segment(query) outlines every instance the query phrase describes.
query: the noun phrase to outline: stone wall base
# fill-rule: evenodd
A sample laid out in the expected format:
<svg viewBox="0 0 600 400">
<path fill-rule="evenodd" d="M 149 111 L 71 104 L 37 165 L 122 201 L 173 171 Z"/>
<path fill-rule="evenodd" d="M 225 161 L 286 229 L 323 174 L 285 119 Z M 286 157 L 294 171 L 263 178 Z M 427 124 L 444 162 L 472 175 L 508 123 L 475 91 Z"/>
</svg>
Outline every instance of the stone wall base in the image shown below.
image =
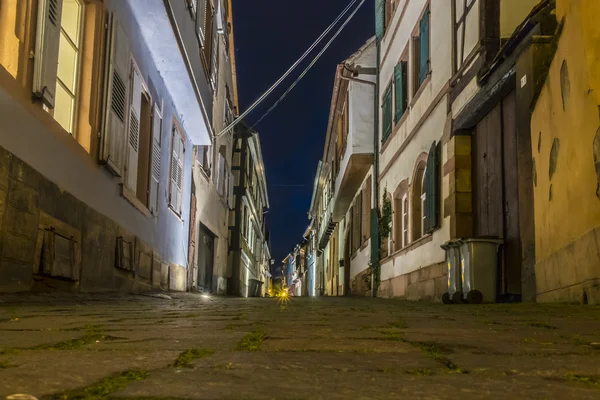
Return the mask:
<svg viewBox="0 0 600 400">
<path fill-rule="evenodd" d="M 61 188 L 5 149 L 0 146 L 0 292 L 56 291 L 75 292 L 124 292 L 131 293 L 164 290 L 184 291 L 186 287 L 185 268 L 179 265 L 169 264 L 158 252 L 136 235 L 126 231 L 115 221 L 101 214 Z"/>
<path fill-rule="evenodd" d="M 444 263 L 438 263 L 424 267 L 410 273 L 402 275 L 380 282 L 378 293 L 378 297 L 387 298 L 397 298 L 415 301 L 428 301 L 441 302 L 441 297 L 447 290 L 447 270 Z"/>
<path fill-rule="evenodd" d="M 537 302 L 566 302 L 600 304 L 600 226 L 590 231 L 545 259 L 536 263 L 535 267 L 537 296 Z"/>
</svg>

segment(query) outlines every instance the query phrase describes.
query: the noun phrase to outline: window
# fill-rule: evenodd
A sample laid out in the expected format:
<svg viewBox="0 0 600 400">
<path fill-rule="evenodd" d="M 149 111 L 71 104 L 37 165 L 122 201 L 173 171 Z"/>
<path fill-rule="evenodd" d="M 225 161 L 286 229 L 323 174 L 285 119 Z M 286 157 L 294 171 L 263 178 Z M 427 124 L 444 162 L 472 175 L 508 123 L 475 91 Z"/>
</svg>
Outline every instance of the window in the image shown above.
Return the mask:
<svg viewBox="0 0 600 400">
<path fill-rule="evenodd" d="M 183 180 L 185 144 L 183 135 L 180 131 L 175 121 L 172 131 L 171 171 L 170 178 L 169 203 L 169 207 L 177 214 L 181 216 L 182 212 Z"/>
<path fill-rule="evenodd" d="M 400 61 L 396 66 L 394 70 L 394 100 L 395 104 L 394 123 L 398 123 L 406 111 L 408 104 L 408 81 L 407 77 L 408 73 L 408 63 L 405 61 Z"/>
<path fill-rule="evenodd" d="M 212 22 L 212 7 L 208 0 L 193 0 L 196 4 L 196 11 L 195 15 L 196 21 L 196 33 L 201 47 L 203 50 L 206 40 L 206 36 L 207 28 Z"/>
<path fill-rule="evenodd" d="M 226 198 L 228 194 L 229 182 L 228 183 L 229 176 L 229 169 L 228 165 L 226 161 L 226 146 L 222 145 L 219 149 L 218 160 L 217 190 L 220 195 Z"/>
<path fill-rule="evenodd" d="M 370 238 L 370 219 L 371 201 L 371 197 L 372 179 L 370 175 L 362 191 L 362 218 L 361 222 L 362 238 L 361 242 L 364 243 Z"/>
<path fill-rule="evenodd" d="M 404 247 L 409 244 L 409 207 L 408 196 L 405 192 L 401 200 L 401 210 L 402 220 L 401 229 L 402 233 L 401 240 L 401 246 Z"/>
<path fill-rule="evenodd" d="M 413 49 L 414 93 L 416 93 L 424 82 L 429 74 L 430 70 L 430 32 L 429 28 L 430 24 L 430 9 L 428 5 L 425 11 L 419 22 L 417 33 L 413 38 Z"/>
<path fill-rule="evenodd" d="M 197 155 L 198 159 L 197 161 L 202 170 L 209 176 L 211 172 L 211 154 L 212 156 L 211 149 L 212 148 L 209 144 L 205 146 L 198 146 Z"/>
<path fill-rule="evenodd" d="M 426 233 L 426 229 L 425 229 L 427 217 L 426 206 L 427 193 L 427 189 L 425 183 L 425 179 L 427 171 L 427 167 L 423 175 L 423 179 L 421 183 L 422 192 L 420 200 L 421 202 L 420 206 L 421 208 L 421 231 L 424 235 Z"/>
<path fill-rule="evenodd" d="M 476 3 L 476 0 L 453 0 L 453 6 L 455 11 L 456 19 L 454 23 L 454 45 L 455 59 L 454 72 L 458 71 L 462 66 L 471 52 L 478 45 L 479 31 L 479 14 L 477 8 L 473 7 Z"/>
<path fill-rule="evenodd" d="M 142 79 L 141 73 L 136 64 L 131 62 L 129 110 L 127 125 L 127 147 L 124 183 L 131 192 L 135 194 L 137 198 L 144 206 L 148 207 L 149 201 L 150 170 L 152 166 L 152 161 L 154 144 L 152 136 L 154 130 L 152 126 L 152 104 L 149 92 L 145 84 Z"/>
<path fill-rule="evenodd" d="M 83 4 L 78 0 L 63 0 L 61 18 L 60 34 L 58 54 L 58 63 L 55 104 L 52 113 L 57 122 L 70 134 L 74 134 L 74 129 L 78 88 L 78 77 L 80 58 L 80 51 L 82 26 Z"/>
<path fill-rule="evenodd" d="M 423 209 L 423 234 L 434 232 L 440 226 L 441 180 L 440 176 L 441 164 L 441 155 L 440 144 L 434 142 L 431 147 L 427 159 L 427 164 L 423 179 L 424 194 L 427 194 L 423 199 L 422 207 Z"/>
<path fill-rule="evenodd" d="M 412 184 L 412 225 L 413 241 L 423 237 L 422 222 L 424 215 L 423 200 L 426 196 L 423 181 L 426 164 L 421 161 L 417 165 Z"/>
<path fill-rule="evenodd" d="M 390 135 L 392 131 L 392 84 L 390 83 L 386 89 L 384 93 L 382 105 L 383 111 L 383 125 L 382 142 L 385 142 Z"/>
</svg>

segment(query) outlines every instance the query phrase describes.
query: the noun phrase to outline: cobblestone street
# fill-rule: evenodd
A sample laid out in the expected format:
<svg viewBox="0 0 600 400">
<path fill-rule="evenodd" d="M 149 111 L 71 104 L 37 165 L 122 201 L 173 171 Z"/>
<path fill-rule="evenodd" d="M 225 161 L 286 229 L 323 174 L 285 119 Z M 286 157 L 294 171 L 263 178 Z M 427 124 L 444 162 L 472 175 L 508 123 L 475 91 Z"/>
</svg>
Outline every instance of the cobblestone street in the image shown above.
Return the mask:
<svg viewBox="0 0 600 400">
<path fill-rule="evenodd" d="M 398 399 L 405 398 L 440 399 L 596 399 L 600 398 L 600 308 L 595 306 L 545 305 L 507 305 L 451 306 L 360 298 L 296 298 L 283 306 L 273 299 L 211 298 L 179 293 L 171 299 L 145 296 L 90 296 L 64 297 L 36 296 L 0 298 L 0 398 L 16 394 L 28 394 L 38 398 L 75 399 L 98 398 L 177 399 Z"/>
</svg>

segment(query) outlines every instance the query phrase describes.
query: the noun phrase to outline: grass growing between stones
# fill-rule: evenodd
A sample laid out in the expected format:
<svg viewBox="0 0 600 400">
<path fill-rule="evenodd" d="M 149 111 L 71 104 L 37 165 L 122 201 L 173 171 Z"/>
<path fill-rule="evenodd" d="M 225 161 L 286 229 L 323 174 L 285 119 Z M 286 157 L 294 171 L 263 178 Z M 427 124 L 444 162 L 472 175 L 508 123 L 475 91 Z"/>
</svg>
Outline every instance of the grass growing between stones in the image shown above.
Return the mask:
<svg viewBox="0 0 600 400">
<path fill-rule="evenodd" d="M 87 387 L 68 391 L 60 394 L 45 397 L 42 399 L 53 400 L 51 399 L 62 400 L 87 400 L 106 399 L 111 394 L 126 387 L 132 382 L 139 381 L 146 379 L 149 375 L 148 371 L 138 370 L 128 370 L 103 379 Z"/>
<path fill-rule="evenodd" d="M 111 341 L 121 339 L 116 337 L 115 337 L 98 333 L 91 333 L 75 339 L 60 342 L 52 344 L 45 344 L 34 347 L 33 350 L 76 350 L 81 348 L 84 346 L 102 341 Z"/>
<path fill-rule="evenodd" d="M 410 369 L 405 371 L 406 374 L 418 376 L 429 376 L 434 375 L 434 373 L 431 369 L 425 368 L 417 368 L 413 369 Z"/>
<path fill-rule="evenodd" d="M 388 326 L 391 328 L 400 329 L 404 329 L 408 328 L 408 324 L 403 320 L 399 320 L 397 321 L 388 323 Z"/>
<path fill-rule="evenodd" d="M 256 331 L 248 334 L 244 336 L 240 342 L 234 349 L 236 351 L 259 351 L 262 343 L 267 337 L 265 333 L 261 331 Z"/>
<path fill-rule="evenodd" d="M 467 374 L 468 371 L 461 369 L 448 358 L 444 355 L 453 352 L 449 347 L 432 342 L 413 342 L 413 345 L 417 346 L 429 357 L 435 361 L 441 364 L 449 370 L 449 372 L 454 373 Z"/>
<path fill-rule="evenodd" d="M 7 361 L 0 361 L 0 369 L 6 369 L 16 367 L 16 366 L 12 364 Z"/>
<path fill-rule="evenodd" d="M 173 365 L 176 368 L 189 368 L 193 360 L 197 359 L 210 357 L 215 351 L 211 349 L 191 349 L 183 352 L 178 356 Z"/>
<path fill-rule="evenodd" d="M 528 324 L 528 325 L 532 327 L 543 328 L 543 329 L 554 330 L 558 329 L 558 327 L 546 323 L 536 322 L 532 322 Z"/>
<path fill-rule="evenodd" d="M 600 376 L 598 375 L 586 375 L 569 373 L 568 375 L 567 373 L 567 378 L 569 381 L 587 384 L 590 385 L 599 386 L 600 388 Z"/>
</svg>

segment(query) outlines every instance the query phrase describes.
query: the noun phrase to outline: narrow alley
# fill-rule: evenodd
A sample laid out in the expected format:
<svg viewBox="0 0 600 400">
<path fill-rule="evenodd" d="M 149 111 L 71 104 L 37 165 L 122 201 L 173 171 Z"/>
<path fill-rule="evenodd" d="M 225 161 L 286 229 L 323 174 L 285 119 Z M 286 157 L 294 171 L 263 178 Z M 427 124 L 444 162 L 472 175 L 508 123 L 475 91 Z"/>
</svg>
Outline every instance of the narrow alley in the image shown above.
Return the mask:
<svg viewBox="0 0 600 400">
<path fill-rule="evenodd" d="M 600 355 L 600 311 L 597 306 L 543 305 L 492 305 L 449 307 L 445 305 L 362 298 L 294 298 L 284 304 L 274 299 L 221 298 L 188 294 L 174 294 L 171 300 L 165 297 L 89 295 L 70 296 L 50 295 L 29 295 L 15 303 L 6 295 L 0 306 L 0 334 L 3 340 L 0 352 L 0 397 L 26 393 L 41 399 L 94 399 L 117 398 L 142 399 L 395 399 L 410 398 L 429 399 L 483 398 L 488 399 L 597 399 L 600 392 Z"/>
</svg>

